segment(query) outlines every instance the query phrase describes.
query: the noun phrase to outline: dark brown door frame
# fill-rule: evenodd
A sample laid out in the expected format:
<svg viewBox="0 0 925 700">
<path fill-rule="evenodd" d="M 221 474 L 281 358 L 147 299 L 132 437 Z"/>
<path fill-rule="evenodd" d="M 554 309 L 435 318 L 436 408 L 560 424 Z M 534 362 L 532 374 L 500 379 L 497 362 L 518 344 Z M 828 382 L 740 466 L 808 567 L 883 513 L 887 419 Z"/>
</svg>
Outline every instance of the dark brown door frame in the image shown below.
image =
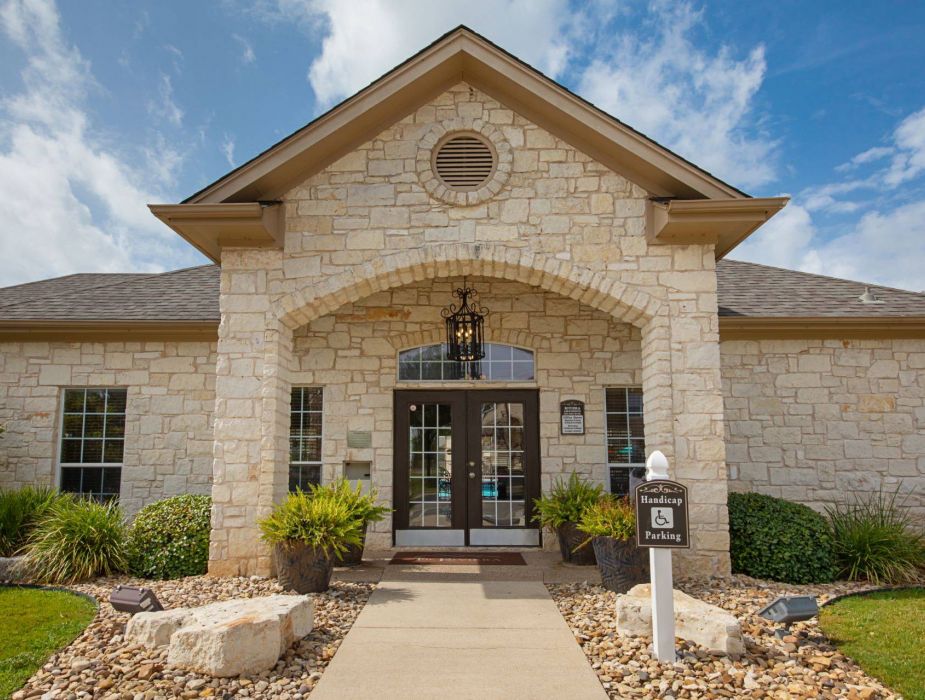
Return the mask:
<svg viewBox="0 0 925 700">
<path fill-rule="evenodd" d="M 461 445 L 454 445 L 452 456 L 452 490 L 454 495 L 451 514 L 452 528 L 465 531 L 465 544 L 469 546 L 469 527 L 477 528 L 481 523 L 481 401 L 524 403 L 525 499 L 525 518 L 529 525 L 533 512 L 533 499 L 540 496 L 539 389 L 467 388 L 449 389 L 396 389 L 393 393 L 393 545 L 396 531 L 409 529 L 408 518 L 409 483 L 408 478 L 409 428 L 409 406 L 414 403 L 443 403 L 452 406 L 451 430 L 454 435 L 466 436 Z M 469 479 L 469 472 L 474 472 L 475 476 Z"/>
</svg>

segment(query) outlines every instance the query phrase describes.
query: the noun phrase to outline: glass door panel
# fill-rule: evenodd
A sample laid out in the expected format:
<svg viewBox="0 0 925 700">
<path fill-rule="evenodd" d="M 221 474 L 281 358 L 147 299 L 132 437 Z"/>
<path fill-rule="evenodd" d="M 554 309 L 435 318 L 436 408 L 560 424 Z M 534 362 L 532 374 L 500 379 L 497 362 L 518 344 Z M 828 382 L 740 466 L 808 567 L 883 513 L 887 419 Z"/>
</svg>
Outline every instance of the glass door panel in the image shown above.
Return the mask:
<svg viewBox="0 0 925 700">
<path fill-rule="evenodd" d="M 440 403 L 411 403 L 408 407 L 409 440 L 408 505 L 408 527 L 447 528 L 452 527 L 452 449 L 453 445 L 452 428 L 452 405 Z"/>
<path fill-rule="evenodd" d="M 525 494 L 523 473 L 514 473 L 512 469 L 515 459 L 522 464 L 523 456 L 523 405 L 519 403 L 495 402 L 482 402 L 480 411 L 482 436 L 481 469 L 482 486 L 481 491 L 482 514 L 480 527 L 525 527 Z"/>
</svg>

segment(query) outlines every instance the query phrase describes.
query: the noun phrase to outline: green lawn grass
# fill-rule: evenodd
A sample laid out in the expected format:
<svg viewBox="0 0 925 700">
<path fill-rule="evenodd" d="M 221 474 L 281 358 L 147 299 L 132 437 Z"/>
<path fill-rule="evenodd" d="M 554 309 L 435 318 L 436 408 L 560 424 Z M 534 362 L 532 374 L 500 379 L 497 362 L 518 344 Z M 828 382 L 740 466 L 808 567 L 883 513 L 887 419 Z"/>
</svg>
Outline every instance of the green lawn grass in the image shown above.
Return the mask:
<svg viewBox="0 0 925 700">
<path fill-rule="evenodd" d="M 903 694 L 907 700 L 925 700 L 925 589 L 893 590 L 846 598 L 821 609 L 820 624 L 822 629 L 841 651 L 853 659 L 869 674 L 877 678 L 894 690 Z"/>
<path fill-rule="evenodd" d="M 85 598 L 61 591 L 6 587 L 0 586 L 0 699 L 5 699 L 22 686 L 29 677 L 42 666 L 51 654 L 70 643 L 86 627 L 96 614 L 96 606 Z"/>
</svg>

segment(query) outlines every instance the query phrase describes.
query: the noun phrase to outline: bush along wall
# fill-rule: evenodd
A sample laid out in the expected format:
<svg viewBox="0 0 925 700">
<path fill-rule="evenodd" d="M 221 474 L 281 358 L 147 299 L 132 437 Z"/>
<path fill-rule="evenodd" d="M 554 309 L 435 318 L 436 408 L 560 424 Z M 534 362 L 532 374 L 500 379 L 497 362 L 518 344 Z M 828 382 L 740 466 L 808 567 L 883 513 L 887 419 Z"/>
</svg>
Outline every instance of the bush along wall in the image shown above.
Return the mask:
<svg viewBox="0 0 925 700">
<path fill-rule="evenodd" d="M 757 578 L 796 584 L 819 583 L 833 581 L 838 571 L 830 532 L 826 518 L 807 506 L 756 493 L 730 493 L 728 500 L 730 539 L 730 550 L 733 573 L 741 573 Z"/>
<path fill-rule="evenodd" d="M 141 509 L 130 527 L 127 550 L 129 571 L 134 575 L 146 578 L 169 579 L 205 574 L 207 570 L 209 545 L 211 498 L 203 495 L 182 495 L 160 500 Z"/>
</svg>

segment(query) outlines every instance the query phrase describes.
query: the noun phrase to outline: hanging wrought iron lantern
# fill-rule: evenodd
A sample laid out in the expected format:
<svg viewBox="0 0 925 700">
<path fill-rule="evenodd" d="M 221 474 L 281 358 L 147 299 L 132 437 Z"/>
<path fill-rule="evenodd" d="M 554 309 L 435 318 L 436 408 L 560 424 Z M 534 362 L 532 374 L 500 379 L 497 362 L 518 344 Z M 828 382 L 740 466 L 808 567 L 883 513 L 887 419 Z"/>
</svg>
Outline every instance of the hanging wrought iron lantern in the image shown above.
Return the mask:
<svg viewBox="0 0 925 700">
<path fill-rule="evenodd" d="M 442 310 L 441 315 L 445 319 L 447 336 L 446 351 L 448 359 L 460 362 L 473 362 L 483 359 L 485 355 L 484 340 L 484 320 L 490 311 L 478 304 L 478 293 L 474 289 L 466 287 L 455 290 L 454 296 L 460 300 L 459 306 L 452 304 Z"/>
</svg>

